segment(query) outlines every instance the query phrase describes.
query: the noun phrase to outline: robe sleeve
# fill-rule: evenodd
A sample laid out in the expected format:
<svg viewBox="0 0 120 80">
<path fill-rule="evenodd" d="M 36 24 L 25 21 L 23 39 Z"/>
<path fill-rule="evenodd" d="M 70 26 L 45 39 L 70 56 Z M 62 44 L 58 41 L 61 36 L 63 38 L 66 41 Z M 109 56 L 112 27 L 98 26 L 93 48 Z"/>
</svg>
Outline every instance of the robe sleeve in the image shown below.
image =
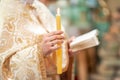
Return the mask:
<svg viewBox="0 0 120 80">
<path fill-rule="evenodd" d="M 22 79 L 28 77 L 28 78 L 33 80 L 36 79 L 36 80 L 40 79 L 45 80 L 46 71 L 44 67 L 44 63 L 42 54 L 40 46 L 38 49 L 38 44 L 36 44 L 38 37 L 38 36 L 33 36 L 30 34 L 28 34 L 28 36 L 23 35 L 25 34 L 20 34 L 18 33 L 22 31 L 20 31 L 15 33 L 14 32 L 13 30 L 12 32 L 12 28 L 14 28 L 14 24 L 13 26 L 10 20 L 7 24 L 7 20 L 6 22 L 3 26 L 2 31 L 1 29 L 0 44 L 0 77 L 2 80 L 6 80 L 10 78 L 10 79 L 17 80 L 15 79 L 22 80 L 24 80 Z M 43 38 L 39 36 L 39 42 L 40 42 L 40 38 Z"/>
</svg>

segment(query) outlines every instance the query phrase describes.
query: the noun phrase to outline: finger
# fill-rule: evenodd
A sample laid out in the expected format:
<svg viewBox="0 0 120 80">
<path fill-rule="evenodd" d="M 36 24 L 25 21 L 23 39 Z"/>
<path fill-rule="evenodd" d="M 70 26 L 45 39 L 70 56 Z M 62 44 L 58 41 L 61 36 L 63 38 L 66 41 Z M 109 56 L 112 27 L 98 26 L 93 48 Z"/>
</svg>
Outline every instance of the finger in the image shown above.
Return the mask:
<svg viewBox="0 0 120 80">
<path fill-rule="evenodd" d="M 58 45 L 54 46 L 50 48 L 52 52 L 55 51 L 60 48 L 60 46 L 56 46 Z"/>
<path fill-rule="evenodd" d="M 71 43 L 75 38 L 75 36 L 72 36 L 68 41 L 68 43 Z"/>
<path fill-rule="evenodd" d="M 54 35 L 50 37 L 49 36 L 48 41 L 59 40 L 63 40 L 65 37 L 61 35 Z"/>
<path fill-rule="evenodd" d="M 53 46 L 60 43 L 63 43 L 63 40 L 55 40 L 51 42 L 52 47 Z"/>
<path fill-rule="evenodd" d="M 49 33 L 47 36 L 59 35 L 63 34 L 63 31 L 56 31 Z"/>
<path fill-rule="evenodd" d="M 72 49 L 68 49 L 68 52 L 70 56 L 72 56 L 76 55 L 80 53 L 80 51 L 73 51 Z"/>
<path fill-rule="evenodd" d="M 70 57 L 74 56 L 75 55 L 73 51 L 71 50 L 73 49 L 69 49 L 68 52 Z"/>
<path fill-rule="evenodd" d="M 72 49 L 68 49 L 69 54 L 72 54 L 73 53 Z"/>
</svg>

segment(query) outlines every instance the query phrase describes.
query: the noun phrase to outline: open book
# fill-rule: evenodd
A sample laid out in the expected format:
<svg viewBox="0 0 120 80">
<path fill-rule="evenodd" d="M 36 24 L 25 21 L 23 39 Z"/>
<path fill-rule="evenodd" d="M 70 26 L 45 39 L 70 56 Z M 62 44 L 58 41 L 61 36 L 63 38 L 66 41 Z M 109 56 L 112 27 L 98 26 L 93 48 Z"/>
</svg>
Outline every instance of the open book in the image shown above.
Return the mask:
<svg viewBox="0 0 120 80">
<path fill-rule="evenodd" d="M 95 29 L 95 30 L 89 32 L 80 36 L 73 40 L 73 41 L 70 45 L 70 47 L 73 51 L 74 52 L 85 49 L 99 45 L 99 42 L 97 37 L 98 33 L 98 30 Z"/>
</svg>

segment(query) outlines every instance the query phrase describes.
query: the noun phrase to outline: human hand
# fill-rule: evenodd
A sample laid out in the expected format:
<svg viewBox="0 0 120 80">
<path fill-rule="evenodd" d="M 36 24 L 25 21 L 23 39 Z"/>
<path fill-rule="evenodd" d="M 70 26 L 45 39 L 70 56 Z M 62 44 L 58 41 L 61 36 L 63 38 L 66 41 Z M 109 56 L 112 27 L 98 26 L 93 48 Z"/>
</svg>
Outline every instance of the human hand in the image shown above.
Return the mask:
<svg viewBox="0 0 120 80">
<path fill-rule="evenodd" d="M 43 35 L 43 39 L 41 43 L 41 45 L 42 51 L 45 56 L 53 52 L 59 48 L 61 47 L 56 45 L 56 44 L 63 43 L 64 39 L 64 36 L 62 35 L 63 33 L 63 31 L 56 31 Z"/>
<path fill-rule="evenodd" d="M 76 38 L 74 36 L 72 37 L 68 40 L 68 52 L 70 57 L 71 57 L 75 55 L 81 51 L 79 51 L 75 52 L 74 53 L 70 47 L 70 43 Z"/>
</svg>

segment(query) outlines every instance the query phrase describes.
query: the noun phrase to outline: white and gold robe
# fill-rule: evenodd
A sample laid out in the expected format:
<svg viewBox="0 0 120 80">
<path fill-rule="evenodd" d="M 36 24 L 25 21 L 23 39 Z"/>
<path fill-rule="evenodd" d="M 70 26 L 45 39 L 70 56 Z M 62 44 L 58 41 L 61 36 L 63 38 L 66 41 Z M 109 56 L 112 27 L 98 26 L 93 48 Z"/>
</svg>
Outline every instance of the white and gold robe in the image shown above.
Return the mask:
<svg viewBox="0 0 120 80">
<path fill-rule="evenodd" d="M 0 3 L 0 80 L 47 80 L 47 75 L 55 74 L 56 73 L 55 58 L 55 53 L 53 53 L 49 56 L 46 58 L 44 58 L 42 53 L 40 43 L 42 40 L 42 35 L 56 30 L 56 23 L 55 19 L 51 14 L 47 8 L 40 2 L 37 0 L 33 0 L 35 1 L 31 4 L 27 4 L 22 0 L 1 0 Z M 67 69 L 68 61 L 69 63 L 67 51 L 66 40 L 63 44 L 63 61 L 64 61 L 62 66 L 64 71 Z"/>
</svg>

